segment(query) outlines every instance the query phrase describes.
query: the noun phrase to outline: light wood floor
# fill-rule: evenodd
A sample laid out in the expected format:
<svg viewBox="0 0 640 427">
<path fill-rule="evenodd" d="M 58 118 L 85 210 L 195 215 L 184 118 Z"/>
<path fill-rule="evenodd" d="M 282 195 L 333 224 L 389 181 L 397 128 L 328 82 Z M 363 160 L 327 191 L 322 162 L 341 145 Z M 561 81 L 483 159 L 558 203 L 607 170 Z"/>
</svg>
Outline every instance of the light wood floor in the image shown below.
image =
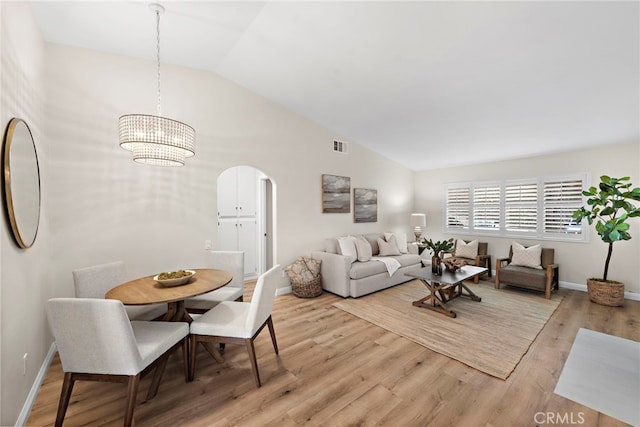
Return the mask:
<svg viewBox="0 0 640 427">
<path fill-rule="evenodd" d="M 549 425 L 539 413 L 550 413 L 573 417 L 574 422 L 584 419 L 583 426 L 619 426 L 624 424 L 557 395 L 553 391 L 578 329 L 582 327 L 622 337 L 640 341 L 639 313 L 640 302 L 626 301 L 623 308 L 610 308 L 590 303 L 586 293 L 562 289 L 564 300 L 510 377 L 504 382 L 432 351 L 331 306 L 339 297 L 326 293 L 314 299 L 299 299 L 291 295 L 278 296 L 272 313 L 281 355 L 275 356 L 267 330 L 256 340 L 256 349 L 263 386 L 259 389 L 255 387 L 245 347 L 227 345 L 225 364 L 217 364 L 203 349 L 199 351 L 195 382 L 185 383 L 179 352 L 171 357 L 157 396 L 152 401 L 143 401 L 152 376 L 142 380 L 134 416 L 137 426 L 218 426 L 237 425 L 250 426 L 345 425 L 430 426 L 520 426 Z M 65 425 L 121 425 L 125 401 L 125 386 L 118 384 L 77 382 L 65 420 Z M 57 357 L 50 368 L 28 421 L 29 426 L 53 425 L 62 382 L 61 366 Z M 247 301 L 253 287 L 248 285 L 245 292 Z"/>
</svg>

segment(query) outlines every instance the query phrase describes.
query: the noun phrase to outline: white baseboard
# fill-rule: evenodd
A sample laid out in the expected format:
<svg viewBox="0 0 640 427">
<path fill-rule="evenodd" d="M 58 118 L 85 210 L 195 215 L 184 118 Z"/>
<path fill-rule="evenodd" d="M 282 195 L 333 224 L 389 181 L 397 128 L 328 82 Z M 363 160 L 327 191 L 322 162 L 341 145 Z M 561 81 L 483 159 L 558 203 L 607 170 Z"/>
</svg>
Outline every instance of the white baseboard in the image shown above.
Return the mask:
<svg viewBox="0 0 640 427">
<path fill-rule="evenodd" d="M 26 399 L 22 409 L 15 424 L 17 426 L 24 426 L 26 423 L 36 399 L 49 367 L 51 364 L 57 350 L 55 342 L 53 342 L 43 362 Z"/>
<path fill-rule="evenodd" d="M 278 288 L 276 291 L 276 295 L 282 295 L 287 294 L 292 292 L 292 288 L 293 287 L 290 286 L 286 287 Z"/>
<path fill-rule="evenodd" d="M 560 281 L 559 284 L 561 288 L 576 290 L 584 292 L 587 292 L 587 284 L 579 284 L 567 282 Z M 640 294 L 638 293 L 625 291 L 624 298 L 630 300 L 640 301 Z"/>
</svg>

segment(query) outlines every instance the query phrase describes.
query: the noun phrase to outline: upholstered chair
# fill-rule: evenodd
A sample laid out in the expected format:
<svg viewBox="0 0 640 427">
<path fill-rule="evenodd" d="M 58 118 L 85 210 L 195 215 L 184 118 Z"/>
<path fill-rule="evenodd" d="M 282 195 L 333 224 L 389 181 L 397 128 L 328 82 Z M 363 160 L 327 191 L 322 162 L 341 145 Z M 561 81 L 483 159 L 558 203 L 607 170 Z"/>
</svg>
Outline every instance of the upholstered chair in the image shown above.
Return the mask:
<svg viewBox="0 0 640 427">
<path fill-rule="evenodd" d="M 244 290 L 244 252 L 238 251 L 211 251 L 209 264 L 210 268 L 223 270 L 231 272 L 233 278 L 231 282 L 225 286 L 205 294 L 189 298 L 185 300 L 185 306 L 188 311 L 192 313 L 204 313 L 222 301 L 242 301 Z"/>
<path fill-rule="evenodd" d="M 492 277 L 491 264 L 491 257 L 488 253 L 488 242 L 466 241 L 457 238 L 454 243 L 453 255 L 456 259 L 465 261 L 469 265 L 480 267 L 484 267 L 488 269 L 487 273 L 488 277 Z M 479 283 L 479 275 L 474 277 L 474 283 Z"/>
<path fill-rule="evenodd" d="M 140 379 L 155 367 L 155 373 L 146 398 L 151 399 L 156 395 L 163 372 L 170 354 L 182 346 L 186 379 L 188 374 L 187 338 L 189 331 L 188 324 L 183 322 L 137 321 L 130 321 L 122 303 L 117 300 L 85 298 L 55 298 L 47 302 L 47 314 L 64 372 L 64 378 L 55 425 L 62 425 L 76 380 L 127 383 L 127 400 L 124 418 L 124 426 L 132 425 L 136 396 Z"/>
<path fill-rule="evenodd" d="M 106 293 L 112 288 L 127 281 L 124 261 L 115 261 L 107 263 L 74 270 L 72 272 L 74 282 L 75 294 L 76 298 L 104 298 Z M 125 306 L 129 318 L 133 320 L 151 320 L 162 317 L 167 311 L 167 304 L 151 304 L 153 305 L 133 306 Z"/>
<path fill-rule="evenodd" d="M 514 259 L 514 249 L 512 245 L 509 250 L 509 257 L 496 260 L 496 267 L 495 288 L 500 288 L 501 283 L 523 288 L 545 292 L 545 298 L 550 299 L 552 290 L 559 290 L 559 265 L 554 263 L 554 248 L 541 248 L 541 252 L 539 257 L 539 261 L 529 262 L 520 262 Z M 531 249 L 532 247 L 524 249 Z"/>
<path fill-rule="evenodd" d="M 268 326 L 275 353 L 278 354 L 278 350 L 275 333 L 271 316 L 278 280 L 282 274 L 281 266 L 277 265 L 258 277 L 251 302 L 223 301 L 201 316 L 197 317 L 190 325 L 191 339 L 190 358 L 190 380 L 194 380 L 195 372 L 197 347 L 198 343 L 221 343 L 246 345 L 256 385 L 260 388 L 261 384 L 254 345 L 254 341 L 264 327 Z"/>
</svg>

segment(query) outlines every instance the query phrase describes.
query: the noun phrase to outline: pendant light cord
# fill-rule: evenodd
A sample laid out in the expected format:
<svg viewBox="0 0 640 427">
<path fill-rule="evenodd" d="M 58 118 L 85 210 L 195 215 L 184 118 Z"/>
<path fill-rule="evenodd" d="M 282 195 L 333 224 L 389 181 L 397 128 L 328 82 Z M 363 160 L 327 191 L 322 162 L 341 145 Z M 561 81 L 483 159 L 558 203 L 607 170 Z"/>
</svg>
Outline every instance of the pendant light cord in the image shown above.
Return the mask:
<svg viewBox="0 0 640 427">
<path fill-rule="evenodd" d="M 162 117 L 161 106 L 161 86 L 160 63 L 160 11 L 156 10 L 156 16 L 157 50 L 157 98 L 158 96 L 157 103 L 157 115 Z"/>
</svg>

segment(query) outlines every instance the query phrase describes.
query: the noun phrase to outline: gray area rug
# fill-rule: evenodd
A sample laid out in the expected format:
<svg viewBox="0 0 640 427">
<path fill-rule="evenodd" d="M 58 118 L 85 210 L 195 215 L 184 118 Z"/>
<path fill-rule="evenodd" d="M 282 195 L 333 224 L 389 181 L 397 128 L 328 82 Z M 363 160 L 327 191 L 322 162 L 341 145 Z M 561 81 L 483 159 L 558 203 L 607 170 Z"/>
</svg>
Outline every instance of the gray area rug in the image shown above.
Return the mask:
<svg viewBox="0 0 640 427">
<path fill-rule="evenodd" d="M 581 328 L 578 332 L 562 371 L 554 392 L 561 396 L 634 426 L 640 426 L 640 343 L 635 341 Z"/>
</svg>

